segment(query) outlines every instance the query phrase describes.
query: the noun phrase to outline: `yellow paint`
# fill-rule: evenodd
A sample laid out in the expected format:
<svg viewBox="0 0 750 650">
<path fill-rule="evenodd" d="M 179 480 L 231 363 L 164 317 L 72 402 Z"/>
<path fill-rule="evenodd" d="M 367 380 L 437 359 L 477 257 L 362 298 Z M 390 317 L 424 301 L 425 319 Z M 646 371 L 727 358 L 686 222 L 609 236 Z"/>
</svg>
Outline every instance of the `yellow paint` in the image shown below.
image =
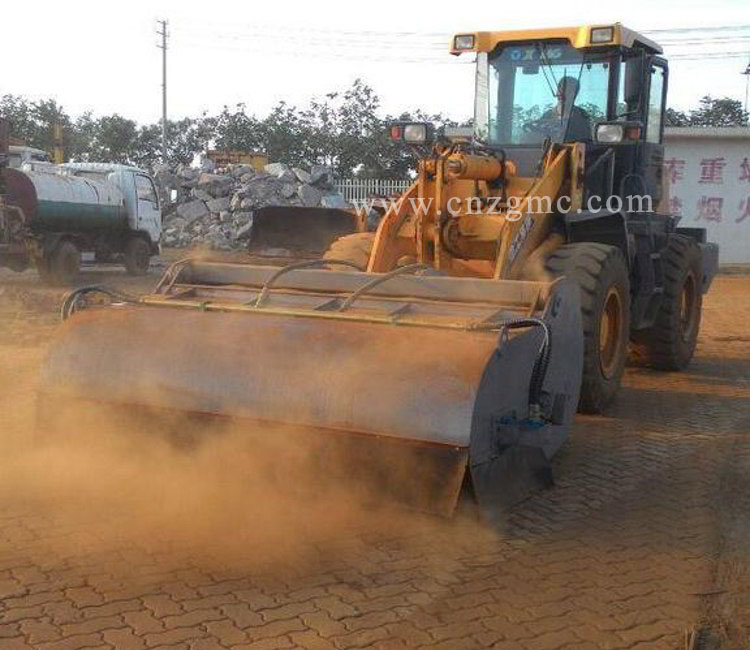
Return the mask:
<svg viewBox="0 0 750 650">
<path fill-rule="evenodd" d="M 653 52 L 662 53 L 662 48 L 655 42 L 625 27 L 619 23 L 614 24 L 590 25 L 542 29 L 515 30 L 509 31 L 475 32 L 475 47 L 470 50 L 455 50 L 453 46 L 455 38 L 451 41 L 450 50 L 452 54 L 460 54 L 464 52 L 491 52 L 500 44 L 518 42 L 557 39 L 563 39 L 568 41 L 574 48 L 605 47 L 621 45 L 627 47 L 633 47 L 635 43 L 640 43 Z M 605 43 L 591 43 L 591 30 L 598 27 L 613 27 L 614 36 L 612 41 Z M 461 34 L 471 34 L 465 32 Z"/>
<path fill-rule="evenodd" d="M 219 168 L 231 164 L 246 164 L 251 165 L 260 171 L 269 161 L 266 152 L 230 150 L 209 150 L 206 154 L 207 158 L 214 162 Z"/>
</svg>

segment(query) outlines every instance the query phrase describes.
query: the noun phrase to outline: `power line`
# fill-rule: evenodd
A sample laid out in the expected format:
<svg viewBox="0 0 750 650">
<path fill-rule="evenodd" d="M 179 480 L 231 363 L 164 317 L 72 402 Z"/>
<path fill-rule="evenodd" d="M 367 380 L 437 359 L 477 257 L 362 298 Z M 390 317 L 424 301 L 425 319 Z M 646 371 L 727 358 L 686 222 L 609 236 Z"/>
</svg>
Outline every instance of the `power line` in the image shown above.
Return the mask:
<svg viewBox="0 0 750 650">
<path fill-rule="evenodd" d="M 182 45 L 191 48 L 210 48 L 252 53 L 269 53 L 293 58 L 348 59 L 377 63 L 405 63 L 466 64 L 472 61 L 447 56 L 450 33 L 408 31 L 395 32 L 379 31 L 357 31 L 321 28 L 298 29 L 278 26 L 233 26 L 218 33 L 213 31 L 217 23 L 192 27 L 187 20 Z M 750 42 L 750 25 L 727 25 L 703 28 L 679 28 L 644 30 L 644 34 L 660 35 L 659 40 L 666 50 L 673 52 L 675 48 L 688 48 L 688 52 L 676 52 L 669 57 L 678 60 L 692 60 L 742 57 L 746 54 L 739 50 L 703 53 L 701 47 L 744 45 Z"/>
</svg>

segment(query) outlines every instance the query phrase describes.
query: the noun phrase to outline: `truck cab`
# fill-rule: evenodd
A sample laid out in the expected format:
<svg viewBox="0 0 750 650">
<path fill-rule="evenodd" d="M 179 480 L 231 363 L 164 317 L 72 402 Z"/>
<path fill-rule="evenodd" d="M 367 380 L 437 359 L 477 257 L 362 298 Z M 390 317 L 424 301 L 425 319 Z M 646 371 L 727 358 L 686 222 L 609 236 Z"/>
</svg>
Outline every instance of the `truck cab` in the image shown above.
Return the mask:
<svg viewBox="0 0 750 650">
<path fill-rule="evenodd" d="M 52 163 L 51 159 L 48 153 L 40 149 L 23 145 L 10 145 L 8 148 L 8 167 L 19 169 L 26 163 Z"/>
</svg>

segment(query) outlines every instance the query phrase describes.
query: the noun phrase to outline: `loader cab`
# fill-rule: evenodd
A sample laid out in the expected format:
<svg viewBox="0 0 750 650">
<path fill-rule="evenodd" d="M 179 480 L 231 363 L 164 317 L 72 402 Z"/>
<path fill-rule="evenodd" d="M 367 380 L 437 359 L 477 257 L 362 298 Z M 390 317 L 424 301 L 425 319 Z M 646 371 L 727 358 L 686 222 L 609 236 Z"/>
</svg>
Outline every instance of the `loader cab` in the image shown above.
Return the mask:
<svg viewBox="0 0 750 650">
<path fill-rule="evenodd" d="M 548 144 L 581 142 L 585 147 L 584 195 L 606 198 L 610 196 L 649 195 L 655 208 L 662 196 L 663 122 L 668 76 L 667 64 L 658 45 L 620 25 L 595 26 L 514 32 L 485 32 L 454 37 L 453 54 L 469 50 L 476 51 L 475 135 L 482 142 L 505 153 L 515 164 L 521 177 L 535 177 L 544 147 Z"/>
</svg>

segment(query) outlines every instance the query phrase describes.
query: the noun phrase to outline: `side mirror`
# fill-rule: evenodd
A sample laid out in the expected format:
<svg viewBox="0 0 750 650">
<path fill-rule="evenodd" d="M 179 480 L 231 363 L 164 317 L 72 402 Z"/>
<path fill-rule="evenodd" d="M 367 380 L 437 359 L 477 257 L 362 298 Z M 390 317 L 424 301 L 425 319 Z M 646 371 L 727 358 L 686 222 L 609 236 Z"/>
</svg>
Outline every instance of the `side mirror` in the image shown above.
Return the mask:
<svg viewBox="0 0 750 650">
<path fill-rule="evenodd" d="M 624 92 L 624 101 L 629 104 L 638 102 L 642 95 L 644 83 L 646 65 L 645 54 L 641 53 L 637 57 L 627 60 L 625 69 Z"/>
</svg>

